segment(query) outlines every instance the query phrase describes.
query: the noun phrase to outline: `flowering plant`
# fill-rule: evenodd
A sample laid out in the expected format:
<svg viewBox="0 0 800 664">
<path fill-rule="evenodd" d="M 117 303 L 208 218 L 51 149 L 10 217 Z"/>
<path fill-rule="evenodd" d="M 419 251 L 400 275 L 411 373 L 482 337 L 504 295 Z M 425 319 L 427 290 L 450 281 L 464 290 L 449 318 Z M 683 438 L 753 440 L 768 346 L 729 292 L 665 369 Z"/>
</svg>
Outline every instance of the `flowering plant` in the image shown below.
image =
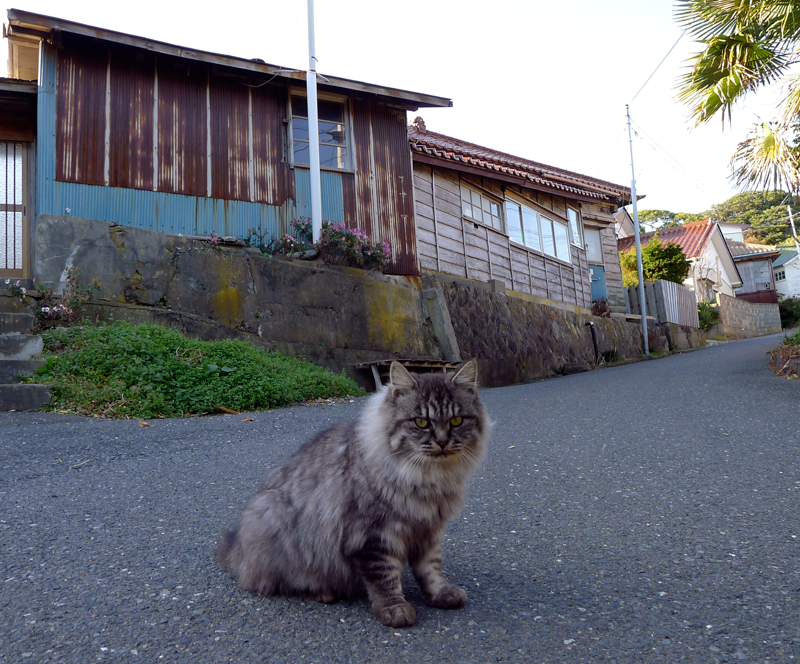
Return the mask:
<svg viewBox="0 0 800 664">
<path fill-rule="evenodd" d="M 22 297 L 26 295 L 27 289 L 21 286 L 20 279 L 12 282 L 9 278 L 5 279 L 6 289 L 11 295 L 16 296 Z"/>
<path fill-rule="evenodd" d="M 363 230 L 358 228 L 347 228 L 343 222 L 333 223 L 322 221 L 322 232 L 317 246 L 322 256 L 327 262 L 340 264 L 367 269 L 384 269 L 391 259 L 391 247 L 387 241 L 379 242 L 371 240 Z"/>
<path fill-rule="evenodd" d="M 93 278 L 89 286 L 85 286 L 80 283 L 80 269 L 71 267 L 66 270 L 66 282 L 61 293 L 57 295 L 51 288 L 45 287 L 40 288 L 42 295 L 39 308 L 34 311 L 39 327 L 50 327 L 56 325 L 66 325 L 72 323 L 79 318 L 82 306 L 101 288 L 101 283 L 97 276 Z"/>
</svg>

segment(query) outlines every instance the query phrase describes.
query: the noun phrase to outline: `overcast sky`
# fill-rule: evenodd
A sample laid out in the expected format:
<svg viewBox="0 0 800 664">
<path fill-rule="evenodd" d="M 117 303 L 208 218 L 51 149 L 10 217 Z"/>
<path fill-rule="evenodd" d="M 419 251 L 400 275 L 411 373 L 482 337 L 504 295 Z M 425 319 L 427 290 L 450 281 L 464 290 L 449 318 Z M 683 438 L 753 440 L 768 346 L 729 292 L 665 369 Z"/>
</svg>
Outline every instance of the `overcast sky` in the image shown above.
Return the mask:
<svg viewBox="0 0 800 664">
<path fill-rule="evenodd" d="M 316 0 L 316 42 L 320 73 L 451 98 L 453 108 L 420 110 L 428 129 L 519 156 L 627 186 L 632 178 L 624 105 L 630 102 L 635 131 L 633 145 L 638 193 L 646 196 L 639 207 L 699 213 L 735 194 L 728 181 L 730 155 L 757 118 L 770 119 L 776 96 L 764 94 L 734 111 L 734 126 L 723 129 L 720 121 L 691 130 L 685 109 L 674 100 L 676 81 L 696 46 L 683 37 L 636 99 L 632 100 L 682 33 L 673 20 L 673 3 L 666 0 L 573 0 L 559 3 L 536 0 L 449 1 L 437 0 L 400 4 L 371 0 Z M 147 0 L 125 3 L 88 0 L 20 0 L 17 8 L 198 49 L 248 58 L 259 57 L 271 64 L 304 69 L 308 62 L 306 0 L 205 2 L 181 3 Z"/>
</svg>

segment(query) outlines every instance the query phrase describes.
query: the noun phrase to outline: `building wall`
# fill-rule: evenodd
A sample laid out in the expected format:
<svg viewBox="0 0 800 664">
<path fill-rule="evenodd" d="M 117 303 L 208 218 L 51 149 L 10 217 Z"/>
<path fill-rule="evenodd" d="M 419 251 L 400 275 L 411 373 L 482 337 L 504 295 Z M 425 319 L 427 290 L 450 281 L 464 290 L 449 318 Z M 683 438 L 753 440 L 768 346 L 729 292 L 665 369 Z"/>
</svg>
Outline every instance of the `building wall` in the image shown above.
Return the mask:
<svg viewBox="0 0 800 664">
<path fill-rule="evenodd" d="M 222 68 L 127 47 L 65 35 L 63 49 L 43 43 L 38 113 L 39 132 L 37 213 L 74 215 L 164 232 L 245 237 L 251 227 L 272 236 L 288 232 L 291 219 L 310 214 L 308 169 L 288 163 L 286 138 L 288 86 Z M 411 161 L 404 113 L 369 98 L 351 98 L 350 102 L 352 171 L 322 171 L 323 218 L 363 229 L 374 239 L 389 241 L 393 251 L 392 273 L 418 275 L 411 184 Z"/>
<path fill-rule="evenodd" d="M 514 189 L 515 193 L 563 219 L 566 213 L 566 200 L 560 197 L 517 188 L 487 178 L 467 177 L 453 170 L 420 163 L 414 163 L 414 193 L 416 208 L 418 251 L 420 267 L 431 271 L 484 282 L 494 279 L 503 281 L 508 290 L 587 308 L 591 306 L 591 288 L 585 250 L 571 245 L 572 263 L 567 263 L 511 242 L 507 234 L 463 218 L 462 213 L 460 187 L 462 178 L 503 200 L 505 190 Z"/>
<path fill-rule="evenodd" d="M 786 263 L 779 268 L 774 268 L 773 273 L 779 270 L 784 270 L 786 278 L 783 280 L 775 281 L 776 289 L 782 297 L 800 297 L 800 262 L 796 259 Z"/>
<path fill-rule="evenodd" d="M 737 261 L 737 267 L 743 283 L 742 287 L 735 290 L 736 296 L 744 294 L 770 290 L 774 289 L 771 262 L 770 259 L 759 260 Z"/>
<path fill-rule="evenodd" d="M 584 223 L 591 223 L 600 230 L 600 236 L 608 297 L 609 306 L 613 311 L 622 313 L 626 312 L 625 291 L 622 280 L 622 275 L 614 223 L 614 215 L 618 209 L 612 206 L 592 203 L 583 203 L 582 208 Z"/>
</svg>

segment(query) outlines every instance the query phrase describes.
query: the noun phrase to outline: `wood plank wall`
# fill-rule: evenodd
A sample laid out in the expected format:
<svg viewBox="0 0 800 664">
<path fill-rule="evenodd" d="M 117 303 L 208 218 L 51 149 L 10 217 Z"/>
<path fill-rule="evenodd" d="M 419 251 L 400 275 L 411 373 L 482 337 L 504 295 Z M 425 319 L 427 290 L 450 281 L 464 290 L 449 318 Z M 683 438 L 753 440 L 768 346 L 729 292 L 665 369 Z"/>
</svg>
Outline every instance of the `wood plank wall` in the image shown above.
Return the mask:
<svg viewBox="0 0 800 664">
<path fill-rule="evenodd" d="M 503 281 L 507 288 L 522 293 L 550 299 L 587 308 L 591 308 L 591 288 L 585 251 L 571 245 L 572 264 L 566 263 L 511 242 L 506 234 L 464 219 L 461 213 L 460 184 L 462 180 L 501 199 L 506 198 L 499 182 L 421 163 L 414 163 L 414 180 L 419 264 L 421 268 L 481 281 L 496 279 Z M 506 185 L 507 190 L 513 189 L 515 193 L 565 221 L 567 201 L 561 197 Z"/>
</svg>

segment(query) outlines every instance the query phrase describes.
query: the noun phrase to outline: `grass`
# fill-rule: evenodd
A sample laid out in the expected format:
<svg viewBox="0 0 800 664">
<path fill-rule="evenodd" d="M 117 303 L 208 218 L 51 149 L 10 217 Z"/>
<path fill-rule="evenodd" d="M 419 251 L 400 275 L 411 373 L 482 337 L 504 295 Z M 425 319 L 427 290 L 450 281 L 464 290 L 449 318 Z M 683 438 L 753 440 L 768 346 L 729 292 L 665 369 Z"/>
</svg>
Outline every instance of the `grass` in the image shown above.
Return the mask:
<svg viewBox="0 0 800 664">
<path fill-rule="evenodd" d="M 43 332 L 44 356 L 48 363 L 30 380 L 52 384 L 51 402 L 45 409 L 114 418 L 135 418 L 146 419 L 217 413 L 222 409 L 238 411 L 273 408 L 320 398 L 359 396 L 366 394 L 352 380 L 302 360 L 275 353 L 267 353 L 241 341 L 221 341 L 205 342 L 187 338 L 176 331 L 153 325 L 133 326 L 124 322 L 111 325 L 59 328 Z"/>
</svg>

